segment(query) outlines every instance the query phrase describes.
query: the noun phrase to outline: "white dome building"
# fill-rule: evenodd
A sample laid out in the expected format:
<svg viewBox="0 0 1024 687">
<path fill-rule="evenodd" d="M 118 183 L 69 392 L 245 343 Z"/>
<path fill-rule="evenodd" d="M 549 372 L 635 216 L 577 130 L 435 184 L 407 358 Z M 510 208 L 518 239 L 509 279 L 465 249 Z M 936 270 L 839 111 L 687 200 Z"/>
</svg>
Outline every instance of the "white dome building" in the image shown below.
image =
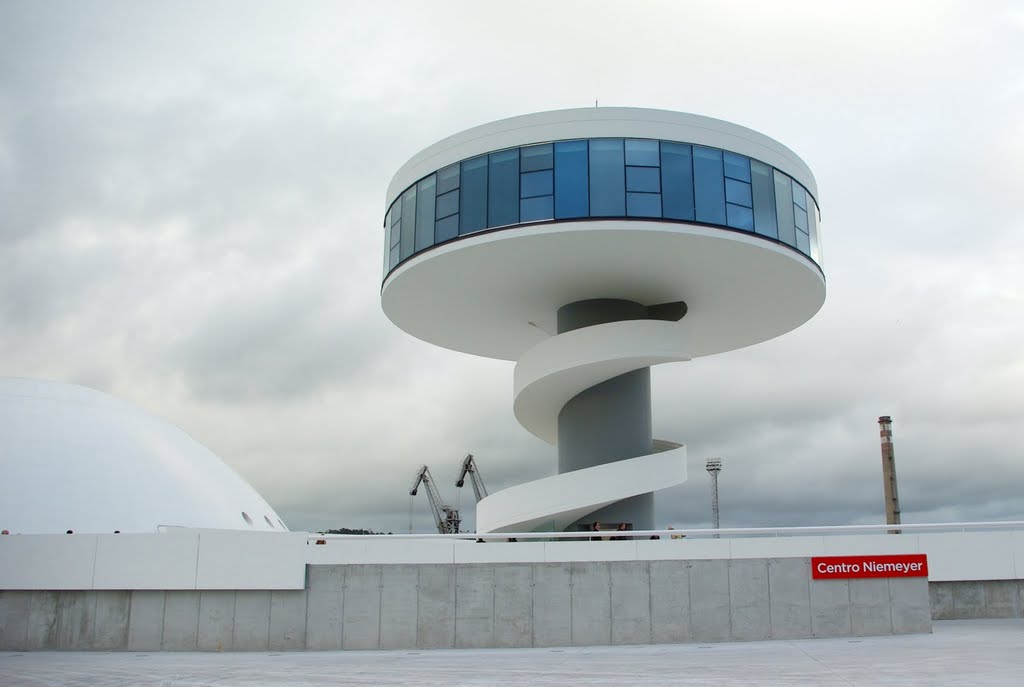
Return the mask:
<svg viewBox="0 0 1024 687">
<path fill-rule="evenodd" d="M 213 453 L 174 426 L 129 403 L 91 389 L 49 381 L 0 377 L 0 527 L 14 534 L 63 533 L 70 529 L 76 533 L 155 532 L 160 526 L 273 531 L 288 531 L 281 519 L 257 491 Z"/>
</svg>

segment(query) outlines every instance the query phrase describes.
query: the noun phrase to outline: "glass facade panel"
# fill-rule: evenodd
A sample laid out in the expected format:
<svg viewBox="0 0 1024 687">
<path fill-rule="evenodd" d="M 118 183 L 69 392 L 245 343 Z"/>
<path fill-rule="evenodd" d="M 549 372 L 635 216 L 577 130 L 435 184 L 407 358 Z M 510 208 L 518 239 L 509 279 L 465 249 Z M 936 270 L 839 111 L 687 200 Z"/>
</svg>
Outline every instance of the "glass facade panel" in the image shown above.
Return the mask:
<svg viewBox="0 0 1024 687">
<path fill-rule="evenodd" d="M 751 209 L 752 205 L 751 184 L 726 177 L 725 182 L 726 202 L 745 206 Z"/>
<path fill-rule="evenodd" d="M 518 223 L 519 219 L 519 200 L 520 196 L 519 183 L 519 149 L 514 149 L 489 154 L 488 201 L 488 227 L 501 226 Z"/>
<path fill-rule="evenodd" d="M 552 143 L 521 148 L 521 172 L 529 172 L 553 168 L 553 148 Z"/>
<path fill-rule="evenodd" d="M 554 198 L 550 195 L 522 199 L 520 202 L 520 222 L 554 219 Z"/>
<path fill-rule="evenodd" d="M 684 220 L 695 220 L 692 157 L 692 149 L 690 145 L 664 142 L 661 145 L 662 161 L 661 172 L 663 217 Z"/>
<path fill-rule="evenodd" d="M 458 162 L 437 172 L 437 184 L 436 193 L 439 195 L 453 190 L 459 188 L 460 172 L 460 166 Z"/>
<path fill-rule="evenodd" d="M 587 216 L 589 208 L 588 191 L 588 146 L 586 140 L 555 142 L 554 149 L 555 171 L 555 215 L 556 219 L 582 217 Z"/>
<path fill-rule="evenodd" d="M 794 202 L 794 221 L 796 229 L 805 233 L 809 233 L 808 222 L 808 215 L 807 211 L 795 205 Z"/>
<path fill-rule="evenodd" d="M 728 226 L 748 231 L 753 231 L 754 226 L 753 211 L 748 207 L 727 203 L 726 206 Z"/>
<path fill-rule="evenodd" d="M 659 146 L 659 142 L 655 140 L 631 139 L 625 140 L 625 164 L 629 165 L 644 166 L 651 166 L 655 167 L 660 165 Z"/>
<path fill-rule="evenodd" d="M 796 243 L 793 209 L 792 189 L 791 178 L 774 169 L 774 180 L 776 200 L 776 209 L 778 225 L 778 237 L 780 241 L 794 247 Z"/>
<path fill-rule="evenodd" d="M 751 182 L 750 161 L 747 157 L 726 151 L 723 155 L 724 168 L 725 176 L 742 181 Z"/>
<path fill-rule="evenodd" d="M 714 224 L 726 224 L 723 164 L 722 159 L 722 151 L 693 145 L 695 215 L 696 221 Z"/>
<path fill-rule="evenodd" d="M 395 268 L 399 262 L 400 254 L 400 247 L 396 245 L 390 249 L 389 262 L 389 271 Z"/>
<path fill-rule="evenodd" d="M 455 214 L 445 218 L 435 221 L 435 244 L 452 239 L 458 236 L 459 228 L 459 215 Z"/>
<path fill-rule="evenodd" d="M 660 192 L 660 170 L 656 167 L 626 167 L 626 190 L 634 192 L 651 192 L 656 193 Z"/>
<path fill-rule="evenodd" d="M 623 141 L 619 139 L 595 139 L 590 141 L 590 216 L 625 216 L 625 182 Z"/>
<path fill-rule="evenodd" d="M 487 219 L 487 206 L 488 160 L 486 155 L 461 162 L 460 181 L 460 235 L 471 233 L 485 228 Z"/>
<path fill-rule="evenodd" d="M 551 195 L 553 192 L 553 170 L 534 171 L 521 174 L 521 197 L 526 198 L 545 195 Z"/>
<path fill-rule="evenodd" d="M 776 220 L 776 212 L 774 190 L 773 171 L 771 167 L 755 160 L 751 160 L 754 231 L 759 234 L 778 239 L 778 230 Z"/>
<path fill-rule="evenodd" d="M 432 175 L 417 184 L 417 197 L 415 243 L 415 250 L 419 251 L 429 247 L 434 244 L 434 222 L 436 177 Z"/>
<path fill-rule="evenodd" d="M 402 196 L 402 217 L 400 260 L 404 260 L 411 256 L 414 252 L 415 226 L 416 194 L 416 189 L 413 187 L 404 192 Z"/>
<path fill-rule="evenodd" d="M 796 231 L 796 246 L 798 250 L 805 254 L 809 255 L 810 251 L 810 243 L 808 235 L 801 231 Z"/>
<path fill-rule="evenodd" d="M 457 189 L 436 197 L 436 216 L 438 219 L 450 216 L 458 213 L 459 209 L 459 190 Z"/>
<path fill-rule="evenodd" d="M 627 193 L 627 215 L 633 217 L 661 217 L 661 194 L 655 193 Z"/>
<path fill-rule="evenodd" d="M 810 257 L 821 265 L 821 254 L 820 237 L 818 231 L 818 214 L 816 205 L 813 200 L 809 196 L 809 219 Z"/>
<path fill-rule="evenodd" d="M 794 179 L 792 183 L 793 191 L 794 204 L 805 210 L 807 209 L 806 194 L 805 189 L 799 184 Z"/>
<path fill-rule="evenodd" d="M 385 278 L 389 269 L 390 239 L 390 215 L 388 215 L 385 220 L 384 235 L 385 240 L 383 252 L 383 271 Z"/>
</svg>

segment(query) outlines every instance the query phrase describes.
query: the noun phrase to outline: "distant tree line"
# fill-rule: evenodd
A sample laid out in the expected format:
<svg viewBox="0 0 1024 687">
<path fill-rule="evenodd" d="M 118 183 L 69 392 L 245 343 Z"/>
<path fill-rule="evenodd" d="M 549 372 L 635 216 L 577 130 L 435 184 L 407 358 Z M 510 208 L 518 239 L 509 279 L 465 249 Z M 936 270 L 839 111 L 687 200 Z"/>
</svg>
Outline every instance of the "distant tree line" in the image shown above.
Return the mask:
<svg viewBox="0 0 1024 687">
<path fill-rule="evenodd" d="M 320 532 L 322 534 L 334 534 L 357 535 L 370 535 L 393 534 L 390 532 L 377 532 L 372 530 L 359 528 L 357 529 L 346 528 L 342 527 L 343 528 L 336 528 L 330 529 Z"/>
</svg>

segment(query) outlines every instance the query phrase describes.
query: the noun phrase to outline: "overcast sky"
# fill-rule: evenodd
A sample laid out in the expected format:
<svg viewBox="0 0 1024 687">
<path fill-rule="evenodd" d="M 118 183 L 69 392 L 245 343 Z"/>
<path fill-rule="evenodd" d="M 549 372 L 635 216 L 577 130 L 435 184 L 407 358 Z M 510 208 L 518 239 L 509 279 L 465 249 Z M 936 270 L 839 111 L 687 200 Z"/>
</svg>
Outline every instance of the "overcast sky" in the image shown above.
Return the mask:
<svg viewBox="0 0 1024 687">
<path fill-rule="evenodd" d="M 451 501 L 459 461 L 473 451 L 491 491 L 555 473 L 555 450 L 520 427 L 512 415 L 512 364 L 442 350 L 409 337 L 386 319 L 379 306 L 384 194 L 393 173 L 419 149 L 472 125 L 540 110 L 601 105 L 655 107 L 713 116 L 754 128 L 793 148 L 812 168 L 819 186 L 828 295 L 817 317 L 792 333 L 747 349 L 653 370 L 655 435 L 688 444 L 690 481 L 656 496 L 658 524 L 697 528 L 710 522 L 707 457 L 721 457 L 722 527 L 885 522 L 877 416 L 892 414 L 903 522 L 1024 518 L 1024 50 L 1024 7 L 1010 2 L 533 2 L 497 3 L 5 2 L 0 4 L 0 374 L 77 382 L 130 400 L 178 425 L 219 455 L 260 491 L 293 530 L 348 526 L 405 532 L 409 524 L 408 487 L 419 464 L 427 462 Z M 415 503 L 416 531 L 431 530 L 423 495 Z M 460 502 L 470 524 L 473 498 L 467 486 Z"/>
</svg>

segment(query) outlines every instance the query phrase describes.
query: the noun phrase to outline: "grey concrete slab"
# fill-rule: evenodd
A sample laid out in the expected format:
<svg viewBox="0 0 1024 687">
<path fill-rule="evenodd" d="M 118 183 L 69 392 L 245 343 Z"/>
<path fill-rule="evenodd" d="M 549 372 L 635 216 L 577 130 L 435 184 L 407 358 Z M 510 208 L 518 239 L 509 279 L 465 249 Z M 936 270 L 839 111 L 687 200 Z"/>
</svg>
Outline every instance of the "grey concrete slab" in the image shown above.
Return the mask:
<svg viewBox="0 0 1024 687">
<path fill-rule="evenodd" d="M 416 646 L 420 648 L 450 648 L 454 647 L 455 579 L 454 565 L 445 564 L 419 565 L 418 588 L 418 596 L 417 637 Z"/>
<path fill-rule="evenodd" d="M 196 651 L 198 646 L 198 630 L 200 599 L 200 593 L 196 591 L 167 591 L 165 595 L 161 649 L 165 651 Z"/>
<path fill-rule="evenodd" d="M 617 561 L 609 563 L 609 570 L 611 589 L 611 643 L 615 645 L 634 644 L 648 644 L 652 642 L 651 605 L 651 589 L 649 561 Z"/>
<path fill-rule="evenodd" d="M 305 590 L 272 590 L 270 597 L 270 614 L 269 645 L 270 651 L 290 651 L 303 649 L 305 645 L 306 613 L 307 607 Z"/>
<path fill-rule="evenodd" d="M 232 590 L 205 590 L 200 593 L 200 605 L 197 636 L 197 648 L 202 651 L 218 651 L 231 650 L 233 646 L 233 639 L 236 591 Z"/>
<path fill-rule="evenodd" d="M 343 648 L 344 598 L 345 575 L 348 566 L 338 565 L 309 566 L 307 573 L 307 588 L 306 648 L 312 650 L 337 650 Z"/>
<path fill-rule="evenodd" d="M 572 646 L 572 596 L 570 563 L 539 563 L 533 565 L 533 594 L 532 605 L 533 627 L 533 647 Z"/>
<path fill-rule="evenodd" d="M 695 560 L 689 562 L 690 604 L 690 618 L 692 637 L 693 641 L 724 641 L 731 638 L 728 560 Z"/>
<path fill-rule="evenodd" d="M 685 561 L 673 560 L 649 561 L 651 604 L 652 641 L 656 644 L 686 642 L 692 639 L 690 624 L 689 569 Z"/>
<path fill-rule="evenodd" d="M 852 634 L 856 636 L 867 636 L 891 634 L 892 626 L 888 587 L 888 580 L 884 578 L 872 579 L 850 579 L 851 622 Z"/>
<path fill-rule="evenodd" d="M 983 582 L 984 590 L 985 618 L 1007 618 L 1022 617 L 1019 594 L 1019 582 L 1015 580 L 992 580 Z"/>
<path fill-rule="evenodd" d="M 531 647 L 533 639 L 533 567 L 529 564 L 505 564 L 494 567 L 493 636 L 495 647 L 514 648 Z"/>
<path fill-rule="evenodd" d="M 346 565 L 345 578 L 343 612 L 343 629 L 342 644 L 346 650 L 377 649 L 380 644 L 380 637 L 382 565 Z"/>
<path fill-rule="evenodd" d="M 271 591 L 245 590 L 237 590 L 235 596 L 235 614 L 232 635 L 232 646 L 234 651 L 269 651 L 271 599 Z"/>
<path fill-rule="evenodd" d="M 30 602 L 29 619 L 28 626 L 26 630 L 26 650 L 59 649 L 58 620 L 58 602 L 59 592 L 47 591 L 34 591 Z"/>
<path fill-rule="evenodd" d="M 418 565 L 386 565 L 382 567 L 381 582 L 380 649 L 415 647 L 417 638 L 418 594 Z"/>
<path fill-rule="evenodd" d="M 890 609 L 893 634 L 927 633 L 932 631 L 932 621 L 927 578 L 919 577 L 912 578 L 889 578 L 889 587 Z"/>
<path fill-rule="evenodd" d="M 981 584 L 975 581 L 952 582 L 954 613 L 954 618 L 985 618 L 985 604 L 984 591 Z"/>
<path fill-rule="evenodd" d="M 131 592 L 127 646 L 128 650 L 135 651 L 156 651 L 161 650 L 164 624 L 165 592 L 152 590 L 136 590 Z"/>
<path fill-rule="evenodd" d="M 58 647 L 67 650 L 87 650 L 93 648 L 95 621 L 96 593 L 92 591 L 63 591 L 58 593 Z"/>
<path fill-rule="evenodd" d="M 934 620 L 943 620 L 955 618 L 952 583 L 946 582 L 930 582 L 929 587 L 929 593 L 932 616 Z"/>
<path fill-rule="evenodd" d="M 96 598 L 93 648 L 99 650 L 124 650 L 128 648 L 129 623 L 131 603 L 131 591 L 96 591 Z"/>
<path fill-rule="evenodd" d="M 846 637 L 852 635 L 852 626 L 849 581 L 845 579 L 817 580 L 812 579 L 809 585 L 811 620 L 811 636 L 820 638 L 835 637 Z"/>
<path fill-rule="evenodd" d="M 604 561 L 574 562 L 570 564 L 571 580 L 571 605 L 572 645 L 577 646 L 592 646 L 607 645 L 611 643 L 611 596 L 609 563 Z"/>
<path fill-rule="evenodd" d="M 767 639 L 772 636 L 771 616 L 769 602 L 769 576 L 767 559 L 739 559 L 728 561 L 728 577 L 730 624 L 730 632 L 733 639 L 747 641 Z"/>
<path fill-rule="evenodd" d="M 805 558 L 782 558 L 768 560 L 770 606 L 771 610 L 771 637 L 778 639 L 805 638 L 812 635 L 811 605 L 810 598 L 810 560 Z"/>
<path fill-rule="evenodd" d="M 485 648 L 493 646 L 494 612 L 494 566 L 486 564 L 465 564 L 455 566 L 455 648 Z"/>
<path fill-rule="evenodd" d="M 28 626 L 32 592 L 26 591 L 0 591 L 0 651 L 19 651 L 26 650 Z"/>
</svg>

